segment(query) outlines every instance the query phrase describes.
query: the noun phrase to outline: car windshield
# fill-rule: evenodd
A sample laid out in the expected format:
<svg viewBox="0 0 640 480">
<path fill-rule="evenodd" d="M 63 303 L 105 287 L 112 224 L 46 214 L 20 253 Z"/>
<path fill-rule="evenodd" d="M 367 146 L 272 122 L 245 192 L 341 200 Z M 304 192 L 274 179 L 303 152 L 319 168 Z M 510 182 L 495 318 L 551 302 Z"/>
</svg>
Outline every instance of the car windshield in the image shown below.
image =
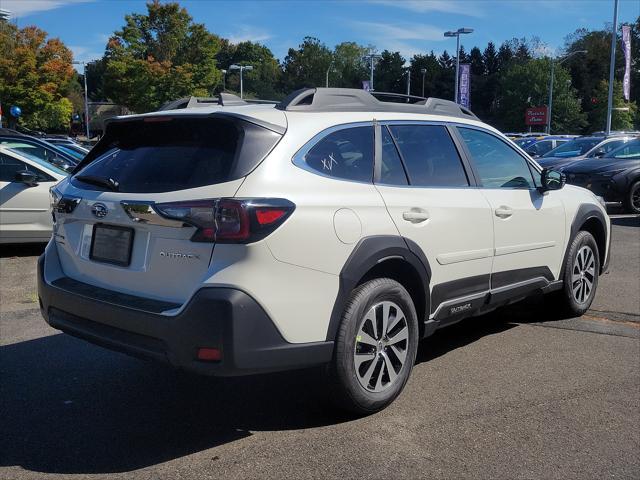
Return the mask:
<svg viewBox="0 0 640 480">
<path fill-rule="evenodd" d="M 606 158 L 611 158 L 623 160 L 636 159 L 640 159 L 640 139 L 636 139 L 626 143 L 626 144 L 610 152 Z"/>
<path fill-rule="evenodd" d="M 40 161 L 43 165 L 57 167 L 55 168 L 70 172 L 74 168 L 77 162 L 72 161 L 58 154 L 57 151 L 48 148 L 41 145 L 28 143 L 16 139 L 15 141 L 4 141 L 0 142 L 4 146 L 18 153 Z"/>
<path fill-rule="evenodd" d="M 573 140 L 565 143 L 547 153 L 542 157 L 547 158 L 554 157 L 559 158 L 579 156 L 585 154 L 604 139 L 595 136 L 594 138 L 582 138 Z"/>
</svg>

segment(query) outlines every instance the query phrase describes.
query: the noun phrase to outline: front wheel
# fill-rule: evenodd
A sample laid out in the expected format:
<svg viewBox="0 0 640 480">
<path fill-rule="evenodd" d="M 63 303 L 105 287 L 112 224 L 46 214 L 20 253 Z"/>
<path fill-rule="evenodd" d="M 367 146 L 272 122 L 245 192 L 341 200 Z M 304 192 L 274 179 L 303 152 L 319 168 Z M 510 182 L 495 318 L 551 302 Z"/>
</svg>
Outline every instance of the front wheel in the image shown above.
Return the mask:
<svg viewBox="0 0 640 480">
<path fill-rule="evenodd" d="M 630 188 L 625 201 L 625 206 L 628 212 L 638 214 L 640 213 L 640 181 L 633 184 Z"/>
<path fill-rule="evenodd" d="M 334 357 L 327 370 L 328 379 L 333 399 L 338 406 L 359 414 L 369 414 L 385 408 L 396 398 L 405 386 L 415 361 L 418 343 L 418 328 L 416 311 L 410 295 L 400 283 L 388 278 L 378 278 L 362 284 L 353 291 L 345 308 L 335 344 Z"/>
<path fill-rule="evenodd" d="M 580 231 L 573 240 L 566 257 L 565 261 L 563 289 L 557 293 L 560 306 L 564 313 L 571 316 L 581 316 L 588 310 L 595 296 L 600 268 L 600 263 L 597 243 L 591 233 L 584 231 Z"/>
</svg>

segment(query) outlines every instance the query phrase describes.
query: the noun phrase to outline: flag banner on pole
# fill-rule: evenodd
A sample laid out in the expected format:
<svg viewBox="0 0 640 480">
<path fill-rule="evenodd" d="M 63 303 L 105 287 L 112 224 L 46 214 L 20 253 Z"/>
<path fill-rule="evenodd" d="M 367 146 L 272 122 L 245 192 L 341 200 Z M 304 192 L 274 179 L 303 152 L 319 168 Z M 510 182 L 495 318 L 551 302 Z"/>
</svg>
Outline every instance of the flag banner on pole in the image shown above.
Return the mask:
<svg viewBox="0 0 640 480">
<path fill-rule="evenodd" d="M 622 34 L 623 50 L 625 58 L 625 70 L 623 80 L 623 91 L 624 99 L 628 101 L 630 100 L 630 81 L 631 59 L 631 40 L 630 29 L 631 29 L 629 25 L 622 25 Z"/>
<path fill-rule="evenodd" d="M 459 92 L 458 99 L 459 97 L 459 104 L 466 108 L 470 108 L 470 64 L 460 64 Z"/>
</svg>

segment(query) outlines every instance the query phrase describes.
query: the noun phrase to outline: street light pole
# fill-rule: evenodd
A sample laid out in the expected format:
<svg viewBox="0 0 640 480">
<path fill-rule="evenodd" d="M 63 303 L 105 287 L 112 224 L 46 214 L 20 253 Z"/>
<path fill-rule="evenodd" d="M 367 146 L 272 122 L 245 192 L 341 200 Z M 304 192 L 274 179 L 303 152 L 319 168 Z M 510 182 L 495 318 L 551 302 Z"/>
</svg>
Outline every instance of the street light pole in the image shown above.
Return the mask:
<svg viewBox="0 0 640 480">
<path fill-rule="evenodd" d="M 560 64 L 577 54 L 584 53 L 588 52 L 585 50 L 578 50 L 568 54 L 564 57 L 558 60 L 551 58 L 551 72 L 550 79 L 549 92 L 547 126 L 547 133 L 551 135 L 551 120 L 553 97 L 553 90 L 555 74 L 555 66 L 556 62 Z"/>
<path fill-rule="evenodd" d="M 411 71 L 410 67 L 407 67 L 406 69 L 407 81 L 407 96 L 410 96 L 410 91 L 411 75 Z M 408 102 L 408 99 L 407 100 Z"/>
<path fill-rule="evenodd" d="M 370 80 L 369 89 L 370 91 L 374 91 L 374 70 L 375 60 L 381 58 L 381 55 L 376 55 L 378 54 L 371 53 L 363 57 L 363 60 L 369 60 L 370 64 Z"/>
<path fill-rule="evenodd" d="M 474 30 L 470 28 L 460 28 L 456 31 L 448 31 L 444 33 L 445 37 L 457 37 L 456 48 L 456 66 L 454 86 L 455 91 L 454 94 L 454 102 L 458 103 L 459 74 L 459 67 L 460 63 L 459 59 L 460 43 L 460 34 L 471 34 Z"/>
<path fill-rule="evenodd" d="M 618 1 L 619 0 L 614 0 L 614 12 L 612 30 L 611 48 L 610 57 L 610 67 L 608 91 L 607 117 L 606 122 L 606 134 L 609 135 L 611 131 L 612 112 L 613 96 L 614 71 L 615 69 L 615 56 L 617 36 Z"/>
<path fill-rule="evenodd" d="M 89 140 L 90 135 L 89 126 L 89 118 L 88 99 L 87 76 L 86 66 L 87 66 L 86 62 L 82 62 L 76 61 L 71 64 L 83 65 L 84 89 L 84 96 L 85 118 L 85 131 L 87 140 Z"/>
<path fill-rule="evenodd" d="M 226 89 L 226 78 L 227 70 L 223 69 L 222 68 L 221 72 L 223 75 L 223 93 Z"/>
<path fill-rule="evenodd" d="M 421 68 L 420 71 L 422 75 L 422 95 L 420 96 L 424 97 L 425 95 L 425 82 L 426 68 Z"/>
<path fill-rule="evenodd" d="M 253 66 L 249 65 L 238 65 L 234 64 L 229 67 L 229 70 L 239 70 L 240 78 L 240 97 L 242 100 L 243 96 L 243 71 L 249 71 L 253 70 Z"/>
</svg>

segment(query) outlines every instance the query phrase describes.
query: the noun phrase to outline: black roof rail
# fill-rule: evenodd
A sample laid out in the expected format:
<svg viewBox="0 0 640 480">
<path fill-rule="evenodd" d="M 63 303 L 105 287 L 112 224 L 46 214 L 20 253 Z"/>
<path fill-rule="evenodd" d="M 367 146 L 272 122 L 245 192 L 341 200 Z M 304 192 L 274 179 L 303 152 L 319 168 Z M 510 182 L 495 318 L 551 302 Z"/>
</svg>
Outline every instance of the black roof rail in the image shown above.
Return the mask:
<svg viewBox="0 0 640 480">
<path fill-rule="evenodd" d="M 319 112 L 342 112 L 352 111 L 393 112 L 416 113 L 453 116 L 461 118 L 478 119 L 476 115 L 468 109 L 461 106 L 452 101 L 445 100 L 432 97 L 428 98 L 382 92 L 375 92 L 371 93 L 361 89 L 333 88 L 307 88 L 293 92 L 278 104 L 276 108 L 281 110 L 290 111 Z M 392 98 L 396 101 L 382 101 L 375 97 Z M 406 99 L 408 103 L 399 103 L 396 99 Z"/>
</svg>

